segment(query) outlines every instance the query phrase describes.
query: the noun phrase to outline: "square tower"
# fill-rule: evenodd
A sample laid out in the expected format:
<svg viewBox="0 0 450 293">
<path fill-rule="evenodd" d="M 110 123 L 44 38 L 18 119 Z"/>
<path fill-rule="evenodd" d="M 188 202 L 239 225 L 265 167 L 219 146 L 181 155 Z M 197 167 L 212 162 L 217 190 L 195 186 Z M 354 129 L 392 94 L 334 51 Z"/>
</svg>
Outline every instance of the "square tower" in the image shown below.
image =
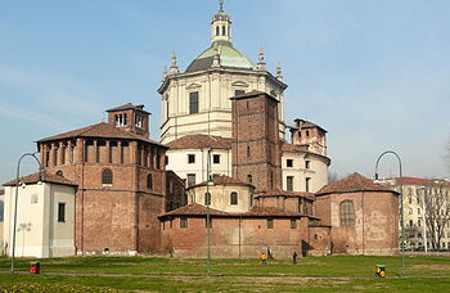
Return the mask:
<svg viewBox="0 0 450 293">
<path fill-rule="evenodd" d="M 245 182 L 255 185 L 257 193 L 277 189 L 281 189 L 281 165 L 280 142 L 278 130 L 279 121 L 278 116 L 278 101 L 273 97 L 266 93 L 258 91 L 253 91 L 249 93 L 231 98 L 232 102 L 233 126 L 232 131 L 234 140 L 232 150 L 233 177 Z"/>
<path fill-rule="evenodd" d="M 144 105 L 136 105 L 129 103 L 122 106 L 116 107 L 105 111 L 108 113 L 108 122 L 111 126 L 120 127 L 120 128 L 138 135 L 143 136 L 147 138 L 150 136 L 149 127 L 149 117 L 150 113 L 144 110 Z"/>
</svg>

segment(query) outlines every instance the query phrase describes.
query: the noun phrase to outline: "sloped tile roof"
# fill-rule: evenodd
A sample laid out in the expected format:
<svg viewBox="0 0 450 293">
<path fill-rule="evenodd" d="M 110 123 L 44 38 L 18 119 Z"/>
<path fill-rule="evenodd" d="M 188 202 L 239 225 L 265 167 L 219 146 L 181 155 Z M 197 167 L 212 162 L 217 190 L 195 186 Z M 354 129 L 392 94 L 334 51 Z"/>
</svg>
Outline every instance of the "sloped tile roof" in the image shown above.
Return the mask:
<svg viewBox="0 0 450 293">
<path fill-rule="evenodd" d="M 198 149 L 204 148 L 227 149 L 231 149 L 233 139 L 217 136 L 199 135 L 188 135 L 173 141 L 167 144 L 171 149 Z"/>
<path fill-rule="evenodd" d="M 285 141 L 282 141 L 282 143 L 281 148 L 283 152 L 301 152 L 308 153 L 308 146 L 310 145 L 297 145 L 291 144 Z"/>
<path fill-rule="evenodd" d="M 287 211 L 273 207 L 269 207 L 253 206 L 249 212 L 247 213 L 242 214 L 245 215 L 251 216 L 274 217 L 296 217 L 305 216 L 302 214 L 297 212 L 293 212 Z"/>
<path fill-rule="evenodd" d="M 172 211 L 163 214 L 158 217 L 177 216 L 185 216 L 183 215 L 198 216 L 207 215 L 207 207 L 205 206 L 194 203 L 191 203 L 191 204 L 184 206 Z M 227 215 L 227 213 L 214 209 L 210 208 L 210 215 Z"/>
<path fill-rule="evenodd" d="M 256 197 L 274 197 L 278 196 L 295 197 L 302 197 L 307 198 L 313 200 L 314 198 L 314 193 L 304 192 L 296 192 L 280 190 L 270 190 L 272 191 L 262 192 L 257 194 Z"/>
<path fill-rule="evenodd" d="M 210 216 L 229 217 L 291 217 L 301 217 L 305 215 L 295 212 L 291 212 L 276 208 L 271 207 L 267 207 L 253 206 L 249 212 L 241 213 L 229 213 L 210 208 Z M 163 214 L 158 217 L 163 218 L 173 216 L 207 216 L 207 209 L 205 206 L 194 203 L 188 205 L 169 212 Z"/>
<path fill-rule="evenodd" d="M 250 184 L 243 182 L 239 180 L 225 175 L 221 175 L 212 179 L 210 182 L 212 182 L 213 185 L 243 185 L 251 187 L 255 188 L 254 187 L 254 186 Z M 188 188 L 191 189 L 200 186 L 206 186 L 207 184 L 207 182 L 205 181 L 190 187 Z"/>
<path fill-rule="evenodd" d="M 47 173 L 43 171 L 40 175 L 39 172 L 38 172 L 19 178 L 19 183 L 32 184 L 39 182 L 39 181 L 44 182 L 60 184 L 65 185 L 77 186 L 76 184 L 62 176 L 55 175 L 53 174 Z M 13 180 L 3 184 L 3 186 L 15 186 L 17 183 L 17 179 Z"/>
<path fill-rule="evenodd" d="M 132 109 L 136 109 L 143 112 L 148 113 L 147 111 L 143 110 L 144 106 L 145 105 L 135 105 L 131 103 L 127 103 L 127 104 L 120 106 L 116 107 L 106 110 L 106 112 L 113 112 L 123 110 Z"/>
<path fill-rule="evenodd" d="M 375 184 L 372 180 L 365 177 L 357 173 L 353 173 L 347 177 L 333 184 L 325 186 L 318 191 L 316 195 L 320 195 L 334 193 L 350 192 L 363 191 L 388 191 L 396 193 L 396 192 L 380 184 Z"/>
<path fill-rule="evenodd" d="M 136 140 L 142 141 L 157 145 L 165 146 L 160 144 L 157 142 L 147 138 L 143 136 L 141 136 L 111 125 L 107 123 L 102 122 L 97 124 L 78 129 L 57 135 L 42 139 L 37 142 L 44 142 L 77 137 L 108 138 L 114 138 Z"/>
</svg>

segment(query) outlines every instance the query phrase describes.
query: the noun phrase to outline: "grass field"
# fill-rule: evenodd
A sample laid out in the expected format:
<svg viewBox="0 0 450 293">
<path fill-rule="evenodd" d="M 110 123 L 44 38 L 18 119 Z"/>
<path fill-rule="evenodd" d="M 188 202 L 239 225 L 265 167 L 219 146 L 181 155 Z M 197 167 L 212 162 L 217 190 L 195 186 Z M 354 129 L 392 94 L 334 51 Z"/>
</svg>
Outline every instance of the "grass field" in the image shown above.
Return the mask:
<svg viewBox="0 0 450 293">
<path fill-rule="evenodd" d="M 126 291 L 145 292 L 200 292 L 204 291 L 227 292 L 311 292 L 350 292 L 354 291 L 377 292 L 450 292 L 450 258 L 442 257 L 407 257 L 405 275 L 400 274 L 400 257 L 344 256 L 332 256 L 328 257 L 311 257 L 299 259 L 296 265 L 287 260 L 271 260 L 264 266 L 257 260 L 212 260 L 212 276 L 206 276 L 206 260 L 185 260 L 161 258 L 129 257 L 87 257 L 48 259 L 41 260 L 43 274 L 33 275 L 23 273 L 9 274 L 10 259 L 0 259 L 0 271 L 6 272 L 0 275 L 0 292 L 118 292 Z M 386 264 L 388 274 L 387 278 L 382 279 L 374 277 L 374 268 L 375 264 Z M 30 259 L 19 259 L 16 264 L 17 270 L 23 272 L 28 271 Z"/>
</svg>

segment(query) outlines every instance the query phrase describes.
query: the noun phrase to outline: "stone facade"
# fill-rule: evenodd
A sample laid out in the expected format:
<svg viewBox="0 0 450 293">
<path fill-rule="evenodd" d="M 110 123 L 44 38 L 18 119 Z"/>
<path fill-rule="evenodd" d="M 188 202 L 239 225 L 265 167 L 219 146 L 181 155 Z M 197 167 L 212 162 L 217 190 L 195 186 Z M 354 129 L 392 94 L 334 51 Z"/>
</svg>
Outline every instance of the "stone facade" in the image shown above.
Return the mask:
<svg viewBox="0 0 450 293">
<path fill-rule="evenodd" d="M 75 251 L 74 235 L 75 221 L 75 196 L 76 185 L 65 179 L 59 176 L 47 174 L 39 174 L 35 173 L 21 179 L 18 187 L 15 181 L 5 183 L 4 238 L 4 246 L 8 250 L 4 252 L 10 257 L 12 254 L 12 248 L 15 246 L 15 257 L 35 257 L 39 258 L 50 257 L 65 257 L 74 255 Z M 15 245 L 14 246 L 14 221 L 16 193 L 17 187 L 17 212 Z"/>
</svg>

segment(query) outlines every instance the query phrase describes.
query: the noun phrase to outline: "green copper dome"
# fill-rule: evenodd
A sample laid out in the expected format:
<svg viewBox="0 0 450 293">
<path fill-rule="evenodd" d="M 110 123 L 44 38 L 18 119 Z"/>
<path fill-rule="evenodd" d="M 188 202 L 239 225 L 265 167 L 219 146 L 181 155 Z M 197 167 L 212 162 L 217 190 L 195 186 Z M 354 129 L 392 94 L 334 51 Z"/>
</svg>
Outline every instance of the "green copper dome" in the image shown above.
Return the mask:
<svg viewBox="0 0 450 293">
<path fill-rule="evenodd" d="M 223 41 L 217 41 L 211 45 L 211 47 L 206 50 L 202 53 L 190 64 L 186 70 L 186 72 L 194 72 L 208 69 L 212 67 L 214 56 L 217 52 L 219 56 L 220 62 L 220 67 L 231 68 L 236 68 L 250 70 L 254 70 L 255 66 L 247 57 L 232 46 L 231 42 Z"/>
</svg>

